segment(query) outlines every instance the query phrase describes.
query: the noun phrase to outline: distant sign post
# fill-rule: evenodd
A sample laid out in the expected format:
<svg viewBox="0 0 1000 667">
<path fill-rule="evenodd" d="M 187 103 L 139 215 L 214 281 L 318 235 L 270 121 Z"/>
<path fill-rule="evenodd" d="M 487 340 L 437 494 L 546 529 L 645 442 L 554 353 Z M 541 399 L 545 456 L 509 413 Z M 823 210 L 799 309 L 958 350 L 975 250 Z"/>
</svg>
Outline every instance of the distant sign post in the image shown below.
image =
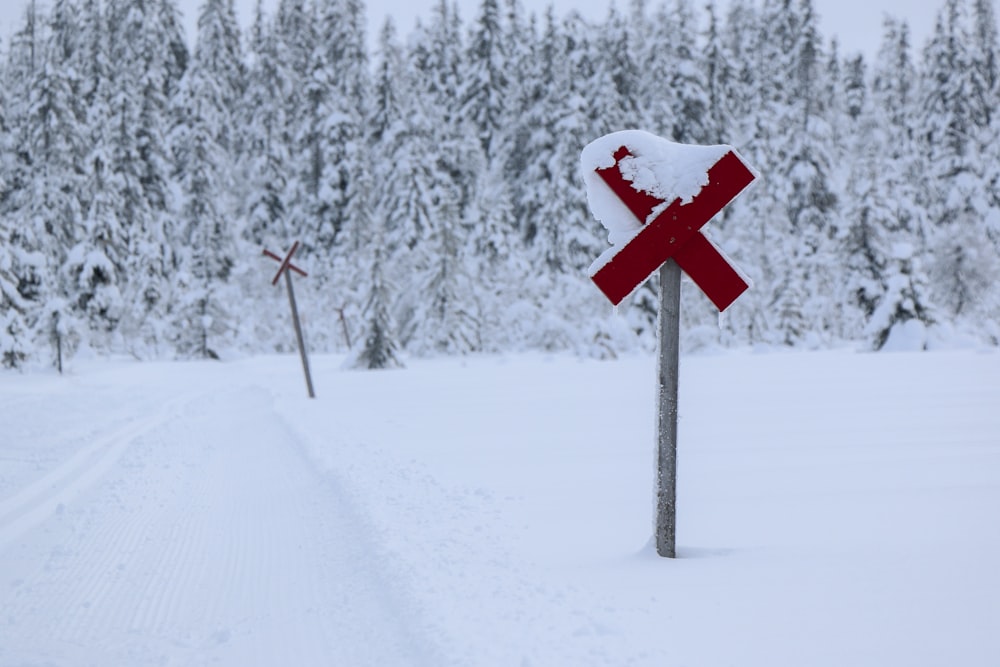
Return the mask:
<svg viewBox="0 0 1000 667">
<path fill-rule="evenodd" d="M 639 224 L 639 230 L 607 260 L 593 270 L 591 278 L 613 304 L 617 305 L 659 268 L 660 294 L 658 335 L 659 354 L 658 377 L 656 525 L 655 540 L 657 553 L 663 557 L 676 558 L 676 471 L 679 353 L 680 281 L 682 269 L 696 283 L 721 312 L 751 285 L 728 261 L 718 248 L 698 230 L 756 179 L 756 175 L 733 150 L 728 150 L 709 167 L 703 185 L 688 197 L 676 197 L 669 201 L 650 192 L 659 184 L 647 182 L 647 190 L 634 181 L 639 172 L 634 166 L 625 169 L 622 161 L 638 156 L 627 145 L 619 145 L 612 153 L 614 164 L 593 170 Z M 637 139 L 634 143 L 644 146 L 644 134 L 633 131 L 619 134 Z M 634 179 L 626 179 L 624 172 L 632 175 Z M 610 230 L 613 226 L 603 221 Z"/>
<path fill-rule="evenodd" d="M 305 271 L 291 263 L 292 257 L 299 247 L 299 243 L 297 240 L 284 258 L 265 249 L 262 254 L 279 262 L 280 266 L 272 281 L 272 285 L 276 285 L 279 279 L 284 275 L 287 293 L 289 299 L 292 317 L 309 396 L 311 399 L 315 397 L 307 355 L 296 303 L 292 281 L 290 273 L 293 271 L 304 277 L 309 276 Z"/>
</svg>

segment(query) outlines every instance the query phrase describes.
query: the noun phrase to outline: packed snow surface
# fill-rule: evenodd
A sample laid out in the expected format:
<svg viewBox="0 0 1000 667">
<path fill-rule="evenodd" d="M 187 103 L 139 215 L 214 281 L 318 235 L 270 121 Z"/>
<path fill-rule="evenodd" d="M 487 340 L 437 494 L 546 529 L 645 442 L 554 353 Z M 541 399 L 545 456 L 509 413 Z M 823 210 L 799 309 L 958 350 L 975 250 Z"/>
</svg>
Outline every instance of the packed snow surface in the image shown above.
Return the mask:
<svg viewBox="0 0 1000 667">
<path fill-rule="evenodd" d="M 393 372 L 347 372 L 333 356 L 312 359 L 318 399 L 308 400 L 297 358 L 287 355 L 221 363 L 79 362 L 69 375 L 0 373 L 0 666 L 204 665 L 647 666 L 993 666 L 1000 652 L 1000 353 L 969 351 L 921 353 L 731 353 L 683 358 L 681 369 L 677 560 L 659 559 L 651 549 L 654 359 L 642 355 L 606 362 L 531 355 L 423 361 Z"/>
<path fill-rule="evenodd" d="M 675 143 L 641 130 L 624 130 L 600 137 L 586 146 L 581 153 L 581 165 L 589 206 L 596 219 L 608 230 L 608 240 L 612 246 L 595 262 L 590 271 L 591 276 L 636 235 L 646 223 L 675 201 L 680 200 L 682 204 L 690 202 L 708 182 L 708 170 L 733 148 L 727 145 L 698 146 Z M 624 145 L 631 154 L 617 163 L 624 180 L 631 183 L 636 190 L 646 192 L 663 201 L 646 220 L 638 220 L 595 171 L 616 165 L 615 154 Z"/>
</svg>

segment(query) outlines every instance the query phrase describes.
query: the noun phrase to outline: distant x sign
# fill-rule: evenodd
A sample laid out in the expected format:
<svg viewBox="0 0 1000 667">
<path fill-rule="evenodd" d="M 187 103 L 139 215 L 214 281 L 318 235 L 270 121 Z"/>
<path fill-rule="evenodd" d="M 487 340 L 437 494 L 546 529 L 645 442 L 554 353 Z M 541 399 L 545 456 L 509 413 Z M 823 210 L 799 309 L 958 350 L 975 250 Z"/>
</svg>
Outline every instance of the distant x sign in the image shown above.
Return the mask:
<svg viewBox="0 0 1000 667">
<path fill-rule="evenodd" d="M 276 285 L 282 274 L 286 269 L 291 270 L 304 277 L 309 276 L 306 272 L 291 263 L 291 258 L 297 250 L 300 244 L 296 240 L 284 260 L 278 255 L 266 249 L 263 250 L 263 254 L 281 263 L 281 265 L 272 281 L 272 285 Z"/>
<path fill-rule="evenodd" d="M 289 271 L 293 271 L 304 277 L 308 275 L 305 271 L 291 263 L 292 257 L 299 247 L 300 243 L 296 240 L 285 258 L 283 258 L 265 248 L 262 254 L 279 262 L 280 266 L 271 284 L 276 285 L 280 278 L 284 274 L 296 337 L 305 376 L 309 398 L 315 398 L 315 393 L 313 387 L 306 349 L 294 293 L 293 282 Z"/>
<path fill-rule="evenodd" d="M 593 275 L 592 279 L 613 304 L 618 304 L 665 262 L 672 258 L 689 277 L 696 283 L 721 312 L 749 287 L 748 283 L 729 263 L 718 248 L 699 231 L 710 219 L 727 205 L 756 178 L 734 151 L 729 151 L 708 170 L 708 182 L 688 204 L 682 204 L 678 198 L 651 221 L 606 264 Z M 648 193 L 634 188 L 632 183 L 624 179 L 618 163 L 633 154 L 623 145 L 614 155 L 615 165 L 594 170 L 641 223 L 664 201 Z"/>
</svg>

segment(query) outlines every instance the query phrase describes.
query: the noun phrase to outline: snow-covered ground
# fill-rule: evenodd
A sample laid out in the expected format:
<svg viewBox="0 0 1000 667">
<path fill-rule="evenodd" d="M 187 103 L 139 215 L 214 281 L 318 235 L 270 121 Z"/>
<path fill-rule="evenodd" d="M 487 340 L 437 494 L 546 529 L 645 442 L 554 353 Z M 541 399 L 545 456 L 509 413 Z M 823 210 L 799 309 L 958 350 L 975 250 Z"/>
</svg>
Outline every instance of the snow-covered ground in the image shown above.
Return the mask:
<svg viewBox="0 0 1000 667">
<path fill-rule="evenodd" d="M 268 357 L 221 363 L 79 363 L 70 376 L 0 374 L 0 664 L 4 667 L 194 665 L 718 666 L 996 666 L 1000 651 L 1000 353 L 969 351 L 922 353 L 729 353 L 685 358 L 682 363 L 677 561 L 658 559 L 651 548 L 654 361 L 638 356 L 607 363 L 536 355 L 424 361 L 395 372 L 343 372 L 336 356 L 312 359 L 318 399 L 307 400 L 297 357 Z"/>
</svg>

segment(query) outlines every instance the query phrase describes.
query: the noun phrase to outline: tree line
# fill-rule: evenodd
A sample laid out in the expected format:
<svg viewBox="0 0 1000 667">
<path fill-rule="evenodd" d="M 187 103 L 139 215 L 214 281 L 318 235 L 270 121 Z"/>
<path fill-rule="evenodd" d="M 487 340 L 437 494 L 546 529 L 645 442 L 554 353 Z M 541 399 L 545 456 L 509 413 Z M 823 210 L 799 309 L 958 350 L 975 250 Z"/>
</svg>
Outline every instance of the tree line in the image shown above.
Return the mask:
<svg viewBox="0 0 1000 667">
<path fill-rule="evenodd" d="M 575 13 L 527 12 L 520 0 L 483 0 L 469 20 L 444 0 L 402 37 L 388 19 L 369 50 L 363 0 L 281 0 L 272 15 L 258 9 L 250 30 L 241 35 L 232 0 L 204 0 L 193 48 L 189 48 L 174 0 L 54 0 L 46 10 L 30 2 L 0 64 L 0 359 L 5 367 L 55 362 L 79 353 L 185 358 L 289 350 L 293 347 L 282 291 L 269 283 L 274 267 L 261 250 L 282 253 L 299 239 L 298 263 L 310 272 L 298 285 L 310 349 L 351 350 L 358 365 L 383 368 L 401 356 L 540 349 L 604 356 L 654 344 L 656 280 L 613 310 L 587 279 L 587 267 L 607 247 L 606 232 L 588 211 L 578 155 L 590 140 L 616 130 L 637 127 L 682 143 L 732 144 L 764 175 L 760 182 L 711 224 L 708 233 L 752 279 L 755 286 L 720 317 L 692 284 L 683 287 L 683 349 L 766 345 L 816 348 L 853 341 L 877 350 L 888 344 L 929 345 L 941 340 L 1000 344 L 1000 91 L 997 26 L 992 0 L 944 0 L 928 42 L 913 46 L 906 22 L 887 17 L 877 57 L 843 53 L 820 34 L 811 0 L 732 0 L 726 7 L 675 0 L 656 5 L 637 0 L 592 22 Z"/>
</svg>

